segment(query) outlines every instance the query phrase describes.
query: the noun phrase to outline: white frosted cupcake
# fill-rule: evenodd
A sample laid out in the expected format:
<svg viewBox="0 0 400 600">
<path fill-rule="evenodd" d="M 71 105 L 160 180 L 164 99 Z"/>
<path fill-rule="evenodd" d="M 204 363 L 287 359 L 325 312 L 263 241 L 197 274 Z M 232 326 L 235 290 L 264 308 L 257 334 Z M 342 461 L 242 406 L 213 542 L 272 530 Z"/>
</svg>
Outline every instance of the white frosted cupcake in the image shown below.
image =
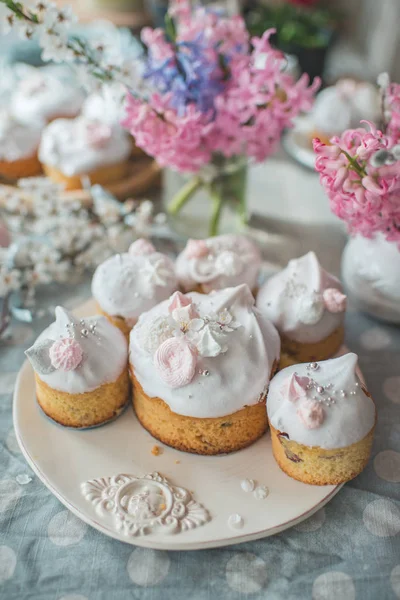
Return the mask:
<svg viewBox="0 0 400 600">
<path fill-rule="evenodd" d="M 376 418 L 376 409 L 373 401 L 356 374 L 357 356 L 352 353 L 340 357 L 317 363 L 293 365 L 279 372 L 270 383 L 267 401 L 268 420 L 270 424 L 273 453 L 280 467 L 290 476 L 306 483 L 321 485 L 335 485 L 354 478 L 365 468 L 370 455 Z"/>
<path fill-rule="evenodd" d="M 344 321 L 346 305 L 346 297 L 343 293 L 340 281 L 322 268 L 314 252 L 310 252 L 300 258 L 289 261 L 287 267 L 267 280 L 260 289 L 257 298 L 257 306 L 264 316 L 272 321 L 280 333 L 282 346 L 281 367 L 289 364 L 326 359 L 333 356 L 339 349 L 343 342 L 344 332 Z"/>
<path fill-rule="evenodd" d="M 28 123 L 46 123 L 58 118 L 72 118 L 78 116 L 84 100 L 84 94 L 72 79 L 69 81 L 63 80 L 41 69 L 32 69 L 25 74 L 17 84 L 11 99 L 11 108 L 15 117 Z"/>
<path fill-rule="evenodd" d="M 328 143 L 330 138 L 335 135 L 339 135 L 347 129 L 361 127 L 360 120 L 378 121 L 380 117 L 380 102 L 378 89 L 369 82 L 358 82 L 348 79 L 341 79 L 336 85 L 325 88 L 317 96 L 312 110 L 311 117 L 314 127 L 313 137 L 319 137 L 324 143 Z"/>
<path fill-rule="evenodd" d="M 165 255 L 158 252 L 150 242 L 144 239 L 139 239 L 130 246 L 128 253 L 118 254 L 108 259 L 96 268 L 92 282 L 92 292 L 97 304 L 98 311 L 104 315 L 127 335 L 141 314 L 167 298 L 177 289 L 178 285 L 173 262 Z"/>
<path fill-rule="evenodd" d="M 41 171 L 41 166 L 37 154 L 38 148 L 40 141 L 42 127 L 34 122 L 28 125 L 21 122 L 14 118 L 8 110 L 0 110 L 0 175 L 10 179 L 16 179 L 38 175 Z"/>
<path fill-rule="evenodd" d="M 92 184 L 108 185 L 120 180 L 126 175 L 129 167 L 128 159 L 131 151 L 131 143 L 127 134 L 120 127 L 114 127 L 99 121 L 90 120 L 82 116 L 75 119 L 58 119 L 49 124 L 44 130 L 39 150 L 39 158 L 48 177 L 56 182 L 63 184 L 67 190 L 82 188 L 82 178 L 85 176 L 89 177 Z"/>
<path fill-rule="evenodd" d="M 133 400 L 136 413 L 141 423 L 154 437 L 177 449 L 200 454 L 217 454 L 235 451 L 247 446 L 259 438 L 267 428 L 265 398 L 270 378 L 278 366 L 279 352 L 279 337 L 273 325 L 254 309 L 254 299 L 247 284 L 206 294 L 176 292 L 173 296 L 142 315 L 130 335 L 130 365 L 134 391 Z"/>
<path fill-rule="evenodd" d="M 32 347 L 25 351 L 35 372 L 37 401 L 46 414 L 61 425 L 79 428 L 100 425 L 119 415 L 129 399 L 129 381 L 127 365 L 128 348 L 126 340 L 122 333 L 105 318 L 99 316 L 78 319 L 61 307 L 56 307 L 56 319 L 38 338 Z"/>
<path fill-rule="evenodd" d="M 182 288 L 185 292 L 196 291 L 203 293 L 208 293 L 213 290 L 217 290 L 246 283 L 253 292 L 257 289 L 257 281 L 261 263 L 260 251 L 254 243 L 246 237 L 242 235 L 227 234 L 203 240 L 189 240 L 184 250 L 177 256 L 176 267 L 177 277 Z"/>
</svg>

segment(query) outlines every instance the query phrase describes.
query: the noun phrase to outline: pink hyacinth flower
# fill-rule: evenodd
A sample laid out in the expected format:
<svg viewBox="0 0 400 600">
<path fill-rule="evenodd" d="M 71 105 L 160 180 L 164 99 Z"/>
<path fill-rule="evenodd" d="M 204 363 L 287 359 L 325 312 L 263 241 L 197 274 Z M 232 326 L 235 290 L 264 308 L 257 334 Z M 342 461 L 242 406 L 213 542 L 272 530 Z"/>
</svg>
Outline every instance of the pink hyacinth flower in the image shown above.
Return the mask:
<svg viewBox="0 0 400 600">
<path fill-rule="evenodd" d="M 81 364 L 83 356 L 83 351 L 78 341 L 71 338 L 66 338 L 55 341 L 49 350 L 49 355 L 52 366 L 57 370 L 70 371 L 74 370 Z"/>
<path fill-rule="evenodd" d="M 336 288 L 327 288 L 323 293 L 323 298 L 324 304 L 328 311 L 332 313 L 337 313 L 344 312 L 346 309 L 347 297 Z"/>
<path fill-rule="evenodd" d="M 190 259 L 193 258 L 201 258 L 205 256 L 209 253 L 209 248 L 204 240 L 199 240 L 189 239 L 186 246 L 185 251 L 186 256 Z"/>
<path fill-rule="evenodd" d="M 169 387 L 174 388 L 182 387 L 190 383 L 195 375 L 196 367 L 196 351 L 185 339 L 173 337 L 166 340 L 159 346 L 154 356 L 154 364 L 157 371 L 161 378 Z"/>
<path fill-rule="evenodd" d="M 128 251 L 130 255 L 134 256 L 145 255 L 150 255 L 156 252 L 156 250 L 152 243 L 142 237 L 131 244 Z"/>
<path fill-rule="evenodd" d="M 325 413 L 323 408 L 320 403 L 310 400 L 305 400 L 297 410 L 297 414 L 300 420 L 307 429 L 315 429 L 321 426 L 325 418 Z"/>
</svg>

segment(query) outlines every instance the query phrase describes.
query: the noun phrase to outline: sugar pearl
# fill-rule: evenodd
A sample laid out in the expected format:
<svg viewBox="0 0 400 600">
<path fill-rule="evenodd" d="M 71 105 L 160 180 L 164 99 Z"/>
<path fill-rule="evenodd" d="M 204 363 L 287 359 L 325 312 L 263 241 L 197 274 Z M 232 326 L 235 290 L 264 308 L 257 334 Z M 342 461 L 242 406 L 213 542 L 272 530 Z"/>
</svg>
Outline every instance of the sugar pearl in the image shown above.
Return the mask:
<svg viewBox="0 0 400 600">
<path fill-rule="evenodd" d="M 321 394 L 322 393 L 324 392 L 324 387 L 322 386 L 317 386 L 316 391 L 317 389 L 317 392 Z"/>
<path fill-rule="evenodd" d="M 254 480 L 250 479 L 246 479 L 242 480 L 240 485 L 241 485 L 242 490 L 246 492 L 251 492 L 253 491 L 255 487 L 255 483 Z"/>
</svg>

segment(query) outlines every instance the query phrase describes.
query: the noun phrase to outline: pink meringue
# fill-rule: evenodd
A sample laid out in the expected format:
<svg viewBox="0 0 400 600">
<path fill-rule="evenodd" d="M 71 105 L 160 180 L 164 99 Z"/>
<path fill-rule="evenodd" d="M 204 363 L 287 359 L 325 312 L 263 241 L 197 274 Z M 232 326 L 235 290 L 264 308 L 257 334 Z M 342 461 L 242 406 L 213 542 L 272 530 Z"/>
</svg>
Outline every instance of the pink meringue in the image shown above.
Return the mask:
<svg viewBox="0 0 400 600">
<path fill-rule="evenodd" d="M 166 340 L 159 346 L 154 356 L 154 364 L 161 378 L 169 387 L 174 388 L 182 387 L 190 383 L 195 374 L 196 368 L 196 350 L 182 338 L 173 337 Z"/>
<path fill-rule="evenodd" d="M 327 310 L 332 313 L 338 313 L 346 311 L 347 297 L 336 288 L 327 288 L 323 293 L 323 298 L 324 304 Z"/>
<path fill-rule="evenodd" d="M 289 400 L 294 403 L 298 401 L 301 398 L 306 396 L 307 392 L 307 387 L 311 380 L 307 377 L 300 377 L 297 373 L 293 373 L 287 383 L 287 387 L 286 392 Z"/>
<path fill-rule="evenodd" d="M 170 298 L 170 303 L 168 307 L 169 313 L 173 314 L 175 310 L 180 312 L 182 316 L 185 314 L 188 320 L 195 318 L 199 315 L 198 314 L 193 304 L 191 299 L 186 296 L 179 291 L 175 291 Z M 179 310 L 185 308 L 187 309 L 184 312 Z"/>
<path fill-rule="evenodd" d="M 128 251 L 130 255 L 136 256 L 140 255 L 145 256 L 150 255 L 156 252 L 155 248 L 151 242 L 144 238 L 140 238 L 131 244 Z"/>
<path fill-rule="evenodd" d="M 83 351 L 79 342 L 72 338 L 64 338 L 54 342 L 54 343 L 49 350 L 49 355 L 52 366 L 57 370 L 69 371 L 73 371 L 81 364 L 83 356 Z"/>
<path fill-rule="evenodd" d="M 96 149 L 99 148 L 103 148 L 107 144 L 110 139 L 112 135 L 112 130 L 110 126 L 104 123 L 96 122 L 90 122 L 86 124 L 86 138 L 88 145 Z"/>
<path fill-rule="evenodd" d="M 300 420 L 307 429 L 315 429 L 321 426 L 325 418 L 325 413 L 323 408 L 320 403 L 312 400 L 304 400 L 298 409 L 297 414 Z"/>
<path fill-rule="evenodd" d="M 204 240 L 199 240 L 189 239 L 186 246 L 185 251 L 186 256 L 190 259 L 193 258 L 200 258 L 206 256 L 209 252 L 209 248 Z"/>
</svg>

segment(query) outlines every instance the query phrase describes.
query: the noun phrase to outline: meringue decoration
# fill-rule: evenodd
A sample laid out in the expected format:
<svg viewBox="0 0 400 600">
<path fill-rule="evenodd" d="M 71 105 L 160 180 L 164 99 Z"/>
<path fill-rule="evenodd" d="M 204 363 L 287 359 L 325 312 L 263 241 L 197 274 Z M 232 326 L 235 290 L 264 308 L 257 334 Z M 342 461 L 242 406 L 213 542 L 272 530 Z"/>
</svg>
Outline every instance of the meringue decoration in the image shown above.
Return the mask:
<svg viewBox="0 0 400 600">
<path fill-rule="evenodd" d="M 201 258 L 207 255 L 209 251 L 206 241 L 200 240 L 189 239 L 186 246 L 185 250 L 185 254 L 189 259 L 194 258 Z"/>
<path fill-rule="evenodd" d="M 151 242 L 144 238 L 140 238 L 131 244 L 129 248 L 128 253 L 133 256 L 137 256 L 139 255 L 144 256 L 152 254 L 156 252 L 155 248 Z"/>
<path fill-rule="evenodd" d="M 110 139 L 112 135 L 112 128 L 108 125 L 104 123 L 97 121 L 88 122 L 86 126 L 86 140 L 88 145 L 96 149 L 105 147 Z"/>
<path fill-rule="evenodd" d="M 310 381 L 309 377 L 300 377 L 297 373 L 293 373 L 290 378 L 287 386 L 285 386 L 284 391 L 286 393 L 289 400 L 294 403 L 307 395 L 307 391 Z"/>
<path fill-rule="evenodd" d="M 171 388 L 178 388 L 187 385 L 194 377 L 196 370 L 196 353 L 193 347 L 182 338 L 173 337 L 164 341 L 157 350 L 154 356 L 154 364 L 162 380 Z"/>
<path fill-rule="evenodd" d="M 332 313 L 340 313 L 345 311 L 347 302 L 347 296 L 342 293 L 336 288 L 327 288 L 323 293 L 323 298 L 324 304 L 327 310 Z"/>
<path fill-rule="evenodd" d="M 256 288 L 258 275 L 261 264 L 261 256 L 258 248 L 251 240 L 242 235 L 227 234 L 203 240 L 189 240 L 185 249 L 178 257 L 176 263 L 176 269 L 178 280 L 185 291 L 189 291 L 201 284 L 203 292 L 208 293 L 213 290 L 221 289 L 242 284 L 247 284 L 252 289 Z"/>
<path fill-rule="evenodd" d="M 261 286 L 257 298 L 257 306 L 264 316 L 270 319 L 281 333 L 290 340 L 302 343 L 316 343 L 326 338 L 343 324 L 345 304 L 340 281 L 322 268 L 314 252 L 310 252 L 299 258 L 290 260 L 286 268 L 272 276 Z"/>
<path fill-rule="evenodd" d="M 114 326 L 103 316 L 96 316 L 80 319 L 58 305 L 55 311 L 56 320 L 45 329 L 32 346 L 25 352 L 35 372 L 39 375 L 41 380 L 53 389 L 73 394 L 82 394 L 93 390 L 106 383 L 114 382 L 121 374 L 126 365 L 128 351 L 126 338 L 120 330 Z"/>
<path fill-rule="evenodd" d="M 372 398 L 365 392 L 357 374 L 357 354 L 349 353 L 336 358 L 309 364 L 304 363 L 290 366 L 278 372 L 270 382 L 267 399 L 267 411 L 270 424 L 275 429 L 285 434 L 287 438 L 309 447 L 320 447 L 328 450 L 350 446 L 364 438 L 371 430 L 375 424 L 376 410 Z M 309 379 L 305 392 L 294 404 L 292 400 L 286 392 L 288 388 L 287 383 L 294 376 Z"/>
<path fill-rule="evenodd" d="M 324 410 L 321 404 L 316 401 L 312 400 L 305 400 L 300 406 L 297 410 L 297 414 L 299 418 L 303 424 L 307 429 L 314 429 L 320 427 L 324 420 L 325 416 Z"/>
<path fill-rule="evenodd" d="M 194 318 L 195 312 L 191 299 L 183 294 L 179 290 L 172 295 L 170 299 L 170 303 L 168 309 L 171 314 L 173 314 L 175 310 L 180 309 L 186 307 L 191 307 L 191 311 L 193 316 L 190 318 Z"/>
<path fill-rule="evenodd" d="M 324 311 L 324 305 L 323 300 L 321 294 L 314 292 L 307 296 L 301 298 L 298 309 L 298 317 L 301 322 L 306 325 L 316 325 L 322 318 Z"/>
<path fill-rule="evenodd" d="M 267 387 L 274 363 L 278 360 L 280 346 L 278 333 L 271 323 L 254 309 L 254 299 L 247 284 L 218 291 L 208 295 L 195 292 L 185 295 L 177 292 L 169 299 L 159 304 L 141 316 L 130 333 L 130 361 L 135 377 L 148 396 L 161 398 L 175 413 L 191 417 L 206 418 L 222 417 L 259 402 L 260 393 Z M 160 377 L 154 377 L 156 363 Z M 159 348 L 154 349 L 159 340 Z"/>
<path fill-rule="evenodd" d="M 55 341 L 49 350 L 49 354 L 52 366 L 57 370 L 70 371 L 74 370 L 81 364 L 83 357 L 83 353 L 82 348 L 78 341 L 72 338 L 66 338 Z"/>
</svg>

